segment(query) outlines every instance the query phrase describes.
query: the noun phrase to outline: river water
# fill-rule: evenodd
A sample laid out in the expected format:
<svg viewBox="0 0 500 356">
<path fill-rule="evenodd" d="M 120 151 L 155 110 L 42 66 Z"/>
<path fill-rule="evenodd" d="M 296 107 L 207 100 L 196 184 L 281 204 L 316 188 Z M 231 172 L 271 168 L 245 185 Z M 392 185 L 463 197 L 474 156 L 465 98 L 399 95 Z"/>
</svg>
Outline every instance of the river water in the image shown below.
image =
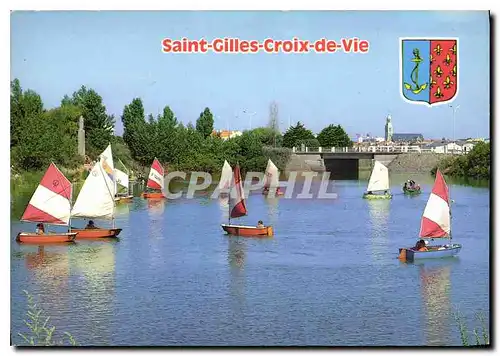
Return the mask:
<svg viewBox="0 0 500 356">
<path fill-rule="evenodd" d="M 201 346 L 315 346 L 461 345 L 460 336 L 453 313 L 459 310 L 465 317 L 469 328 L 480 326 L 474 314 L 481 311 L 489 322 L 489 238 L 489 188 L 449 183 L 452 200 L 452 228 L 455 241 L 464 244 L 459 257 L 411 264 L 397 260 L 398 247 L 413 247 L 418 235 L 421 217 L 434 179 L 429 176 L 415 177 L 425 192 L 419 196 L 409 197 L 402 194 L 401 185 L 405 177 L 391 176 L 393 197 L 392 201 L 368 201 L 361 198 L 367 181 L 333 181 L 329 190 L 338 193 L 337 199 L 265 199 L 261 194 L 251 194 L 247 201 L 249 215 L 237 221 L 254 225 L 260 219 L 274 226 L 275 237 L 268 239 L 227 237 L 219 225 L 227 221 L 227 202 L 200 194 L 194 199 L 151 201 L 136 198 L 130 204 L 118 204 L 116 226 L 123 228 L 119 241 L 83 241 L 67 246 L 37 246 L 19 245 L 14 240 L 18 231 L 33 231 L 34 225 L 16 221 L 23 211 L 12 210 L 11 241 L 11 324 L 14 343 L 21 343 L 17 333 L 26 331 L 23 321 L 28 306 L 22 290 L 28 290 L 50 318 L 59 336 L 65 331 L 70 332 L 80 345 L 150 346 L 188 345 Z M 16 207 L 26 205 L 30 195 L 13 197 Z"/>
</svg>

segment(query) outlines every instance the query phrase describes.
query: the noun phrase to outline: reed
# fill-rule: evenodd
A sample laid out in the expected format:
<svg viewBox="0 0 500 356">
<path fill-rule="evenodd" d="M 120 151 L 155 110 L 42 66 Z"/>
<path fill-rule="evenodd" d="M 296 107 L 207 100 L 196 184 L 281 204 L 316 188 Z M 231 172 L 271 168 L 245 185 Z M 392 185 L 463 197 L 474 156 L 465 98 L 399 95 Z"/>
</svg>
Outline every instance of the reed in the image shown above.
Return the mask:
<svg viewBox="0 0 500 356">
<path fill-rule="evenodd" d="M 35 302 L 33 297 L 25 290 L 23 290 L 27 297 L 28 309 L 26 314 L 27 318 L 23 320 L 29 331 L 27 334 L 19 333 L 17 334 L 23 339 L 23 344 L 18 346 L 78 346 L 78 344 L 71 334 L 67 332 L 63 332 L 64 337 L 60 340 L 55 340 L 54 337 L 56 327 L 49 324 L 50 316 L 46 317 L 44 311 Z"/>
<path fill-rule="evenodd" d="M 464 316 L 459 311 L 455 311 L 454 315 L 459 329 L 462 345 L 467 347 L 474 346 L 482 346 L 489 345 L 489 331 L 484 314 L 480 312 L 475 313 L 475 319 L 479 322 L 480 326 L 479 328 L 474 328 L 472 332 L 473 338 L 472 343 L 470 339 L 470 334 L 468 330 Z"/>
</svg>

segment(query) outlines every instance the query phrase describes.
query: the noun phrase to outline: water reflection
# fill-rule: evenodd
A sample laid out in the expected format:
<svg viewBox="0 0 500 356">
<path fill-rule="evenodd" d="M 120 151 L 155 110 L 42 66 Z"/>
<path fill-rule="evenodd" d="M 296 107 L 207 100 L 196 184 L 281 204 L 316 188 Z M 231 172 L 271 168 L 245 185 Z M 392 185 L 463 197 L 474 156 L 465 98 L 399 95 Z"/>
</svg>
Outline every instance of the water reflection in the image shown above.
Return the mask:
<svg viewBox="0 0 500 356">
<path fill-rule="evenodd" d="M 230 296 L 232 301 L 231 305 L 235 314 L 238 315 L 242 314 L 243 307 L 245 303 L 245 276 L 244 272 L 246 252 L 246 247 L 244 239 L 245 238 L 231 237 L 227 239 L 228 241 L 228 261 L 230 272 Z"/>
<path fill-rule="evenodd" d="M 375 263 L 383 260 L 383 256 L 387 253 L 388 247 L 388 224 L 390 212 L 390 200 L 365 200 L 368 206 L 368 210 L 371 230 L 370 241 L 371 255 Z"/>
<path fill-rule="evenodd" d="M 227 196 L 224 197 L 219 195 L 218 200 L 219 207 L 222 213 L 221 216 L 221 220 L 225 222 L 226 221 L 228 221 L 229 217 L 229 197 Z"/>
<path fill-rule="evenodd" d="M 85 334 L 91 335 L 95 335 L 98 340 L 100 345 L 112 345 L 112 324 L 115 313 L 115 303 L 116 299 L 115 292 L 115 242 L 111 240 L 102 241 L 85 244 L 80 243 L 79 248 L 71 251 L 71 261 L 77 278 L 75 282 L 78 295 L 72 300 L 77 304 L 73 307 L 79 311 L 79 316 L 75 326 L 86 325 Z M 86 346 L 95 345 L 91 340 Z"/>
<path fill-rule="evenodd" d="M 43 245 L 37 247 L 37 252 L 28 252 L 24 254 L 25 258 L 25 263 L 28 270 L 32 271 L 37 282 L 39 282 L 39 287 L 50 295 L 49 299 L 56 296 L 60 293 L 67 293 L 69 289 L 69 277 L 70 273 L 69 264 L 69 257 L 66 249 L 64 250 L 58 250 L 58 247 L 54 246 L 41 246 Z M 45 295 L 45 293 L 40 293 L 41 295 Z"/>
<path fill-rule="evenodd" d="M 425 314 L 425 332 L 426 344 L 430 346 L 443 346 L 447 344 L 447 340 L 450 340 L 452 329 L 454 322 L 452 316 L 450 291 L 451 287 L 450 273 L 452 264 L 458 263 L 458 258 L 451 258 L 444 261 L 436 261 L 414 262 L 419 267 L 422 299 L 423 303 L 423 310 Z"/>
<path fill-rule="evenodd" d="M 130 204 L 127 202 L 124 202 L 116 204 L 115 211 L 116 217 L 126 217 L 130 212 Z"/>
<path fill-rule="evenodd" d="M 165 207 L 166 201 L 166 199 L 147 199 L 148 214 L 152 220 L 153 221 L 158 218 L 158 217 L 163 215 Z"/>
<path fill-rule="evenodd" d="M 268 213 L 269 221 L 269 225 L 274 225 L 277 223 L 279 210 L 279 197 L 269 198 L 271 197 L 269 197 L 264 198 L 264 199 L 268 208 Z M 264 224 L 268 224 L 267 222 L 264 222 Z"/>
</svg>

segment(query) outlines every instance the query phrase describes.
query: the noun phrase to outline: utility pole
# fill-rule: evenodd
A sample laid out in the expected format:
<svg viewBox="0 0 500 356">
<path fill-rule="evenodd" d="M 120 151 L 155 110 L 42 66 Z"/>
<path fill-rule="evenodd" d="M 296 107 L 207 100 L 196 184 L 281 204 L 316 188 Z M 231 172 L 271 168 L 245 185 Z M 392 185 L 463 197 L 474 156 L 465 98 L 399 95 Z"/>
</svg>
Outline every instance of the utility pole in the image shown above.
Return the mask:
<svg viewBox="0 0 500 356">
<path fill-rule="evenodd" d="M 455 124 L 456 112 L 460 107 L 460 105 L 457 105 L 455 108 L 454 106 L 450 104 L 449 107 L 452 108 L 453 112 L 453 141 L 454 147 L 453 145 L 453 150 L 452 154 L 455 154 L 456 145 L 455 128 Z"/>
</svg>

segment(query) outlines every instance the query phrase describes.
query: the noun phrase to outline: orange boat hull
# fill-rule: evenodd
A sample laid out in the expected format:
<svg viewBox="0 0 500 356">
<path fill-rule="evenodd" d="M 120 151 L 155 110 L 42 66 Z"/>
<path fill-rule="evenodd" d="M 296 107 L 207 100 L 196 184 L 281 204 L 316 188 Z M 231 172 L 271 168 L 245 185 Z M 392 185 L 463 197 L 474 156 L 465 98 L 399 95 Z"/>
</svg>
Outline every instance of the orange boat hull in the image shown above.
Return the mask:
<svg viewBox="0 0 500 356">
<path fill-rule="evenodd" d="M 45 243 L 67 243 L 74 242 L 75 238 L 76 238 L 77 234 L 76 232 L 66 233 L 52 233 L 40 235 L 33 233 L 28 233 L 20 232 L 16 237 L 16 241 L 22 243 L 42 244 Z"/>
<path fill-rule="evenodd" d="M 115 197 L 115 201 L 118 202 L 129 202 L 133 199 L 133 195 L 128 195 L 130 196 L 123 196 Z"/>
<path fill-rule="evenodd" d="M 154 192 L 150 193 L 143 193 L 140 195 L 144 198 L 149 199 L 156 199 L 165 198 L 163 194 L 164 193 L 158 192 Z"/>
<path fill-rule="evenodd" d="M 118 235 L 122 230 L 121 228 L 107 229 L 102 228 L 92 229 L 82 229 L 72 228 L 72 232 L 76 232 L 77 234 L 77 239 L 87 239 L 110 238 L 114 238 L 118 237 Z"/>
<path fill-rule="evenodd" d="M 273 236 L 273 230 L 272 226 L 268 226 L 261 228 L 250 226 L 234 225 L 222 224 L 221 226 L 225 232 L 231 235 L 247 237 L 264 237 Z"/>
</svg>

